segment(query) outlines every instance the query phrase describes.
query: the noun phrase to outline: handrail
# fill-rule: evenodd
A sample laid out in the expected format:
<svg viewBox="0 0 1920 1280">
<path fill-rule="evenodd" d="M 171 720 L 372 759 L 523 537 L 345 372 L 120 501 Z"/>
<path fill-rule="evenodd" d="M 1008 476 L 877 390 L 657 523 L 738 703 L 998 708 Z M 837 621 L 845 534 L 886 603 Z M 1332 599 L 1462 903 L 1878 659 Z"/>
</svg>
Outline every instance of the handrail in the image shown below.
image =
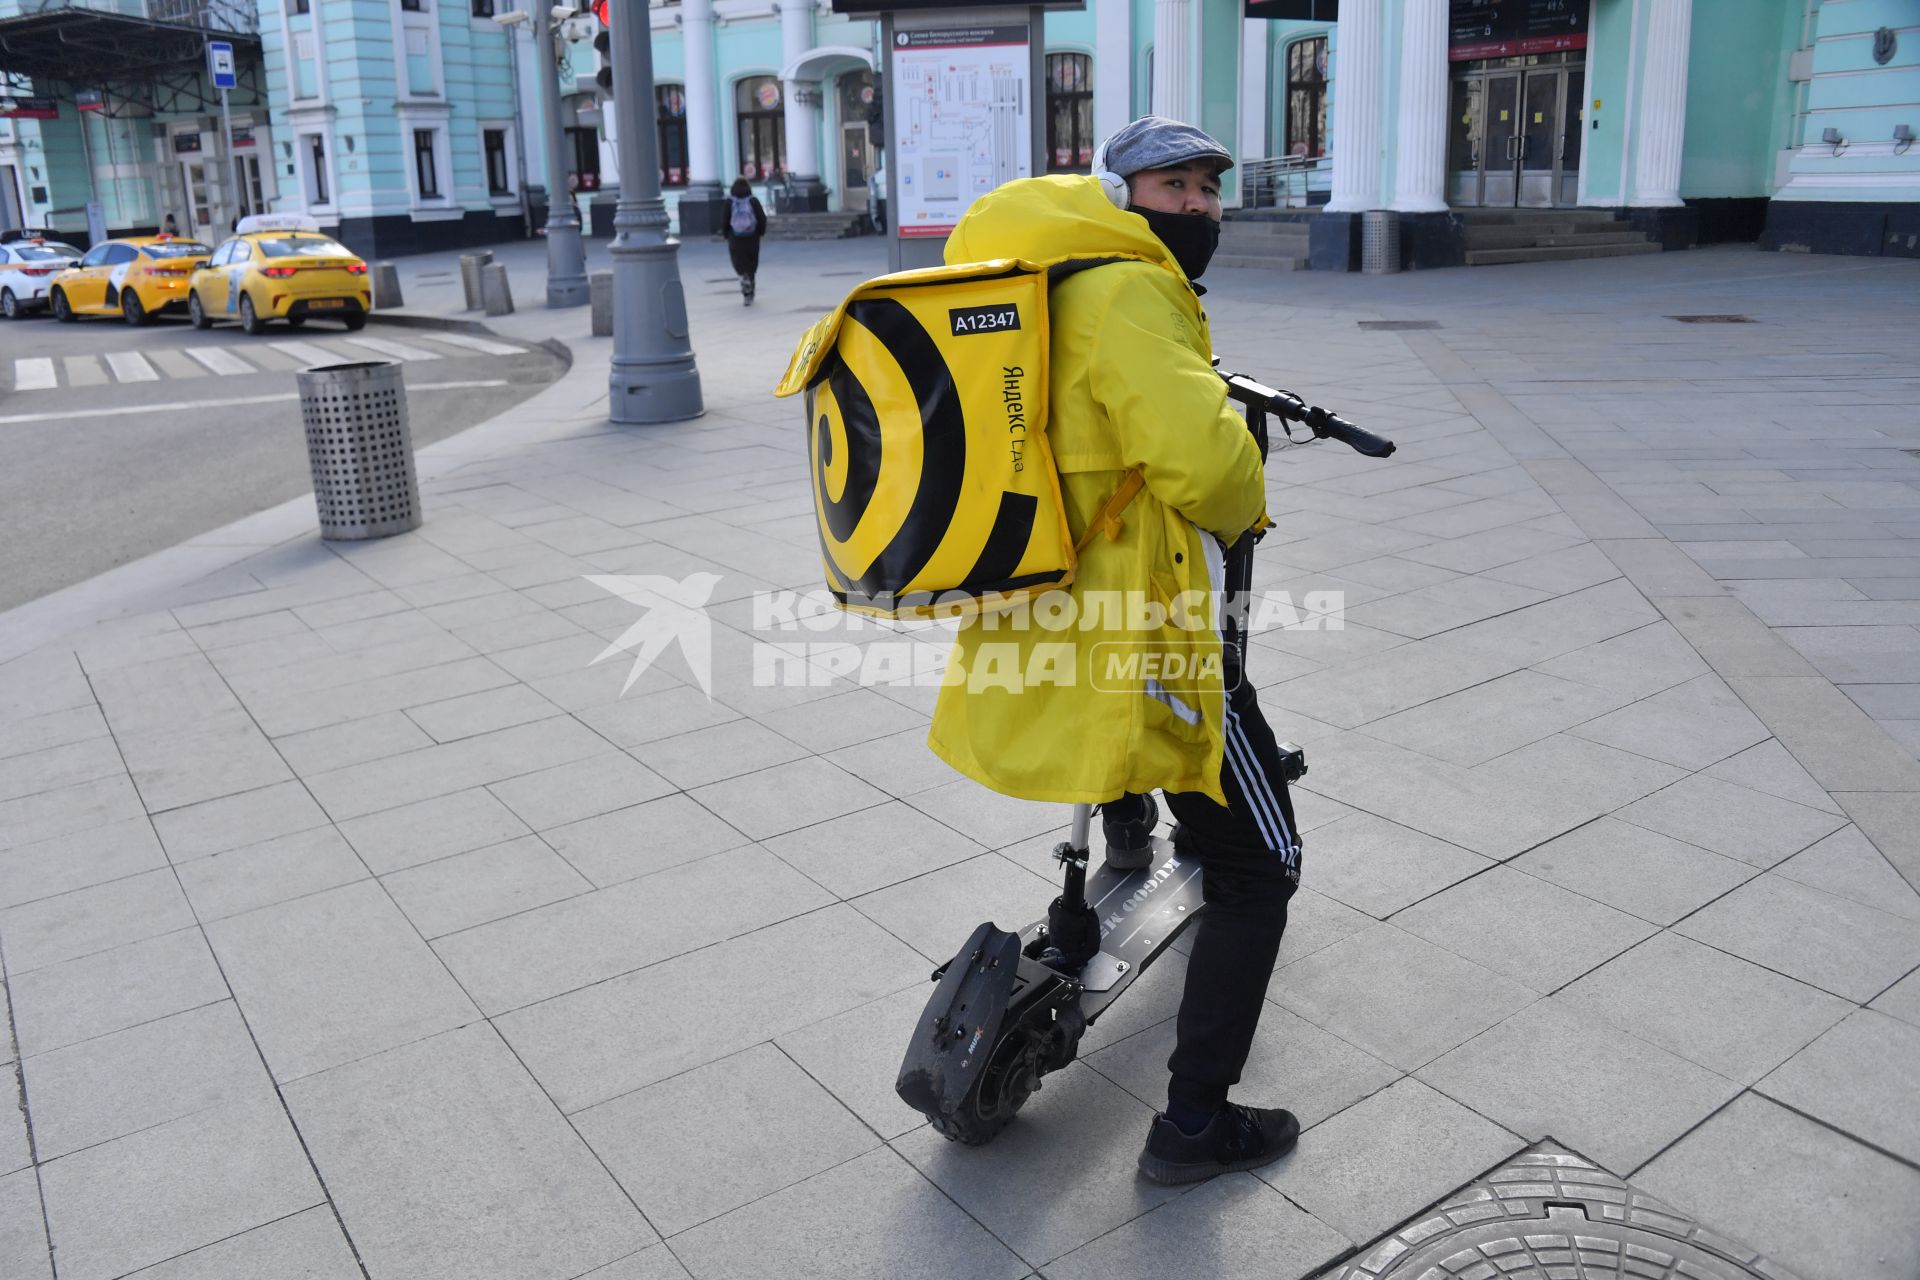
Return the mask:
<svg viewBox="0 0 1920 1280">
<path fill-rule="evenodd" d="M 146 0 L 147 16 L 153 20 L 200 28 L 210 31 L 252 35 L 259 34 L 259 14 L 256 5 L 238 0 Z"/>
<path fill-rule="evenodd" d="M 1241 184 L 1246 196 L 1244 207 L 1252 208 L 1273 207 L 1305 207 L 1308 203 L 1308 188 L 1310 175 L 1318 170 L 1325 157 L 1281 156 L 1244 160 L 1239 166 Z"/>
</svg>

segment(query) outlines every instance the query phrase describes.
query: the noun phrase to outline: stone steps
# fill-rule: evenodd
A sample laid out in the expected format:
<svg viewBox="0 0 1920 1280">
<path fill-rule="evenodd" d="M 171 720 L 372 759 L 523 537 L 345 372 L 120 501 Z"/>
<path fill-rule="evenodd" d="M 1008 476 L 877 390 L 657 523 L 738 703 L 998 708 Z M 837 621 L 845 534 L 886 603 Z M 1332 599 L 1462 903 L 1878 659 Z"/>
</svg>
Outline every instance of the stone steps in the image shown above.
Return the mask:
<svg viewBox="0 0 1920 1280">
<path fill-rule="evenodd" d="M 865 215 L 857 212 L 812 212 L 800 213 L 768 214 L 766 238 L 778 240 L 827 240 L 845 238 L 859 234 L 865 225 Z"/>
<path fill-rule="evenodd" d="M 1220 244 L 1212 261 L 1217 266 L 1286 271 L 1305 270 L 1309 254 L 1309 226 L 1299 222 L 1234 219 L 1223 223 Z"/>
<path fill-rule="evenodd" d="M 1583 242 L 1570 245 L 1534 246 L 1471 250 L 1466 251 L 1466 264 L 1470 266 L 1572 260 L 1640 255 L 1662 252 L 1661 246 L 1642 239 L 1636 243 L 1591 244 Z"/>
<path fill-rule="evenodd" d="M 1466 247 L 1470 249 L 1493 249 L 1523 247 L 1535 245 L 1590 243 L 1596 244 L 1638 242 L 1644 239 L 1643 234 L 1621 223 L 1580 223 L 1542 223 L 1537 227 L 1501 226 L 1467 226 L 1466 231 Z"/>
</svg>

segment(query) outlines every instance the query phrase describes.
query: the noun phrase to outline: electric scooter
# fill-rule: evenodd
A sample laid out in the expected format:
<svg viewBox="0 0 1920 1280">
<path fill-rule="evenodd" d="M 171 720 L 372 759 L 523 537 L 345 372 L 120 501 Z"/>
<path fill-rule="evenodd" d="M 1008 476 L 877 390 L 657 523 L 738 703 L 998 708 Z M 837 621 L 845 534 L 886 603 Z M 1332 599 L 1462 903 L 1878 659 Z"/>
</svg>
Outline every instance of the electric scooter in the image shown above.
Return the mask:
<svg viewBox="0 0 1920 1280">
<path fill-rule="evenodd" d="M 1168 948 L 1205 908 L 1200 866 L 1182 857 L 1174 840 L 1154 837 L 1152 861 L 1142 869 L 1121 871 L 1104 862 L 1090 873 L 1089 838 L 1093 806 L 1074 805 L 1069 837 L 1052 852 L 1064 869 L 1064 887 L 1043 918 L 1013 933 L 981 922 L 953 959 L 933 972 L 935 987 L 911 1038 L 896 1083 L 896 1093 L 948 1138 L 969 1145 L 983 1145 L 1009 1124 L 1046 1075 L 1072 1063 L 1084 1033 Z M 1231 398 L 1245 407 L 1246 421 L 1264 459 L 1268 453 L 1267 420 L 1278 418 L 1290 444 L 1332 438 L 1371 458 L 1392 455 L 1395 445 L 1291 394 L 1218 369 Z M 1255 534 L 1237 539 L 1226 555 L 1225 637 L 1244 663 Z M 1287 783 L 1307 772 L 1304 751 L 1290 743 L 1280 743 Z M 1297 423 L 1310 435 L 1296 440 L 1290 428 Z"/>
</svg>

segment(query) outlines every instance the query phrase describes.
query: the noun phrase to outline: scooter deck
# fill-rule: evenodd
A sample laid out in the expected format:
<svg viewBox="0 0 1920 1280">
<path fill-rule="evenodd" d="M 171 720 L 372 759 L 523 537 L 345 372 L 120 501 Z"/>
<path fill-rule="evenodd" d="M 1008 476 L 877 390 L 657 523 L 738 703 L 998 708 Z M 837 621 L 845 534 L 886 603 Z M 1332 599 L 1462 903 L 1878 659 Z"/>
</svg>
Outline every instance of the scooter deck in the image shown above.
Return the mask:
<svg viewBox="0 0 1920 1280">
<path fill-rule="evenodd" d="M 1139 871 L 1119 871 L 1102 862 L 1088 868 L 1085 896 L 1100 918 L 1101 949 L 1076 976 L 1084 988 L 1078 1004 L 1090 1025 L 1172 942 L 1205 906 L 1200 864 L 1177 854 L 1170 840 L 1154 839 L 1155 862 Z M 1020 930 L 1022 946 L 1031 941 L 1046 924 L 1044 917 Z"/>
</svg>

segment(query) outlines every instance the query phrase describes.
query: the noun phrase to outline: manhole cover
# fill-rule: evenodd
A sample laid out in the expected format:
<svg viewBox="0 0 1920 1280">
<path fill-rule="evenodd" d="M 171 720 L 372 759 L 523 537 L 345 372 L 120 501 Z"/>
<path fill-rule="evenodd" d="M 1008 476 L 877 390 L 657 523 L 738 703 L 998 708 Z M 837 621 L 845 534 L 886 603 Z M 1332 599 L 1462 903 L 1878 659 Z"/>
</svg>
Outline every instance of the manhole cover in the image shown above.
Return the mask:
<svg viewBox="0 0 1920 1280">
<path fill-rule="evenodd" d="M 1736 1243 L 1700 1227 L 1669 1206 L 1558 1147 L 1541 1143 L 1473 1182 L 1433 1210 L 1364 1249 L 1358 1257 L 1323 1274 L 1322 1280 L 1599 1280 L 1792 1280 L 1794 1274 Z"/>
<path fill-rule="evenodd" d="M 1666 317 L 1680 323 L 1697 324 L 1741 324 L 1754 322 L 1750 316 L 1734 314 L 1681 314 Z"/>
<path fill-rule="evenodd" d="M 1371 331 L 1399 331 L 1432 330 L 1440 328 L 1439 322 L 1431 320 L 1365 320 L 1357 322 L 1360 329 Z"/>
</svg>

